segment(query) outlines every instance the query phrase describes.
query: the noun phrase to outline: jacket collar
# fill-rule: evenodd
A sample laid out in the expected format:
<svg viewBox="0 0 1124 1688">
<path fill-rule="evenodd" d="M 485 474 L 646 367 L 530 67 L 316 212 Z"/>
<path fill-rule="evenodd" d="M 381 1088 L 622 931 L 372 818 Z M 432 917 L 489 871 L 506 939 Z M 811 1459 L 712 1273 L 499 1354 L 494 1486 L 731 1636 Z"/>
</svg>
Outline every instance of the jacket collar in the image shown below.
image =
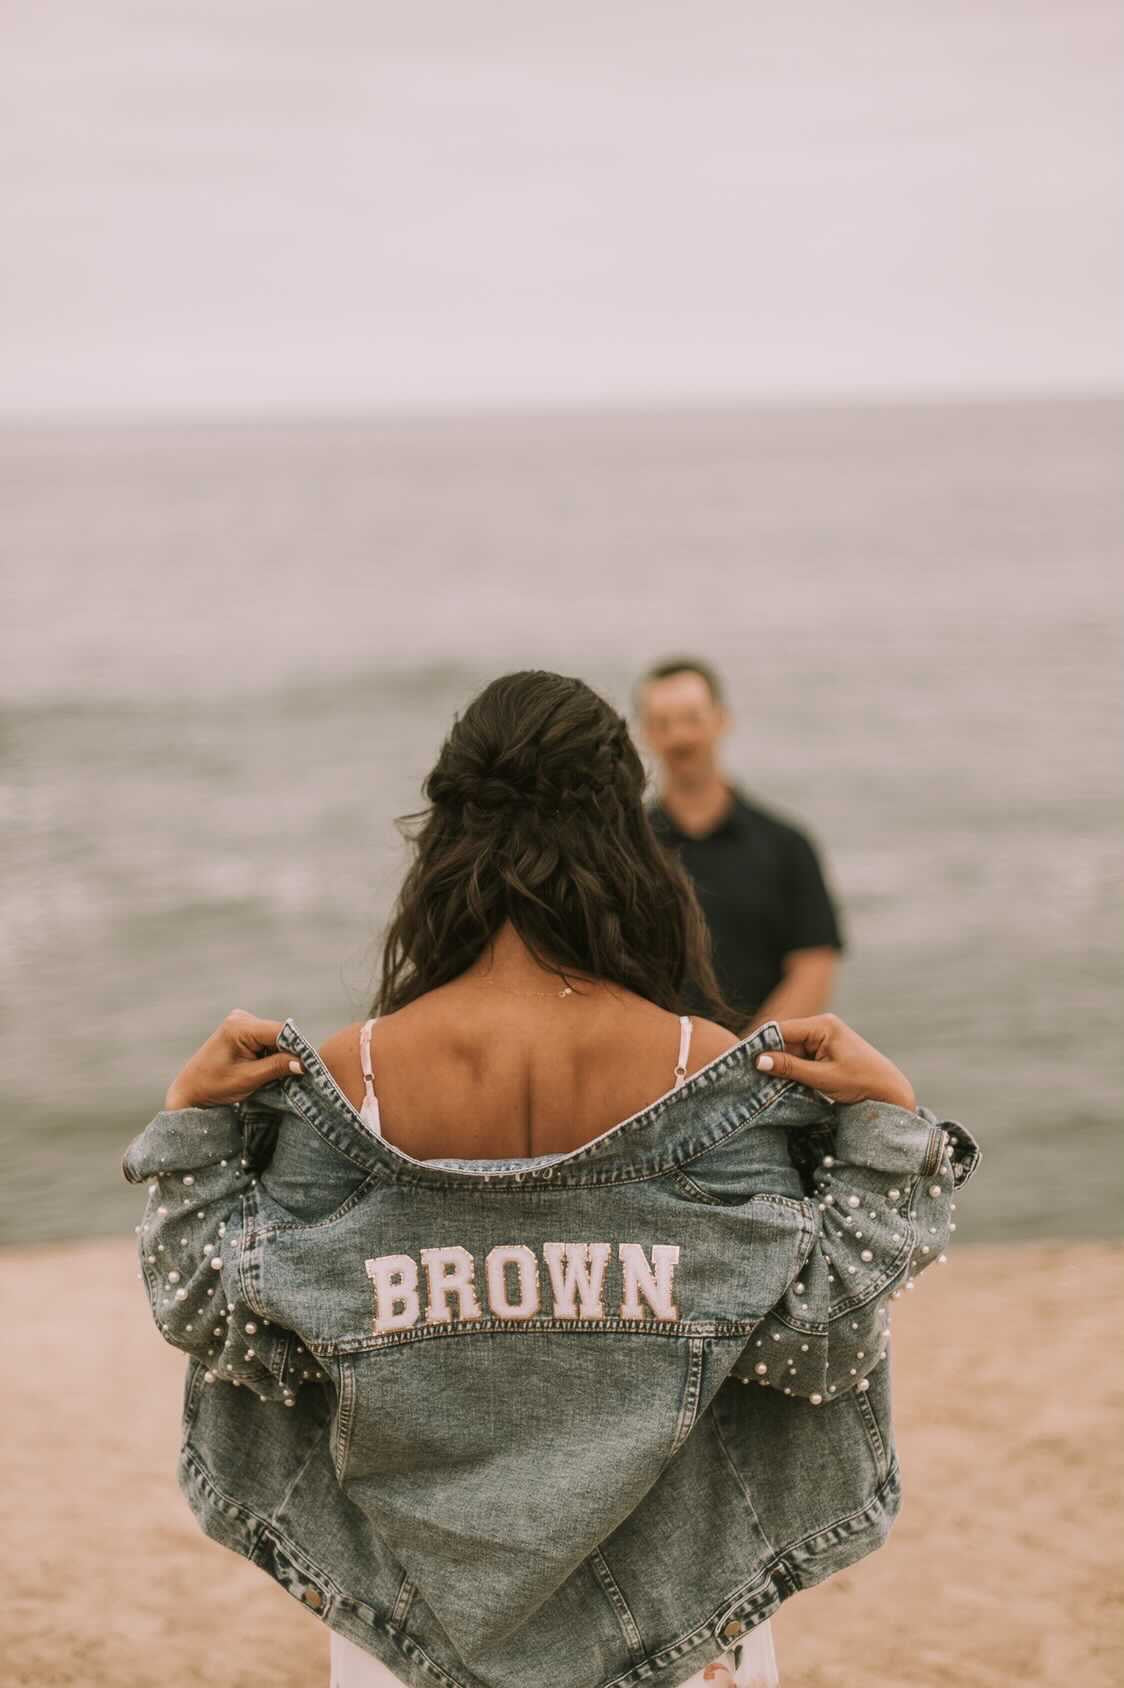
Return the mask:
<svg viewBox="0 0 1124 1688">
<path fill-rule="evenodd" d="M 644 1108 L 575 1151 L 546 1161 L 509 1160 L 494 1166 L 471 1160 L 453 1166 L 416 1160 L 373 1134 L 337 1085 L 316 1050 L 289 1016 L 278 1035 L 277 1047 L 300 1059 L 305 1073 L 264 1086 L 255 1096 L 271 1107 L 298 1115 L 333 1147 L 382 1181 L 447 1188 L 487 1182 L 489 1187 L 544 1185 L 552 1187 L 624 1182 L 656 1176 L 697 1155 L 755 1117 L 792 1084 L 757 1071 L 753 1062 L 759 1053 L 784 1047 L 777 1022 L 771 1020 L 693 1074 L 680 1088 L 667 1091 Z"/>
</svg>

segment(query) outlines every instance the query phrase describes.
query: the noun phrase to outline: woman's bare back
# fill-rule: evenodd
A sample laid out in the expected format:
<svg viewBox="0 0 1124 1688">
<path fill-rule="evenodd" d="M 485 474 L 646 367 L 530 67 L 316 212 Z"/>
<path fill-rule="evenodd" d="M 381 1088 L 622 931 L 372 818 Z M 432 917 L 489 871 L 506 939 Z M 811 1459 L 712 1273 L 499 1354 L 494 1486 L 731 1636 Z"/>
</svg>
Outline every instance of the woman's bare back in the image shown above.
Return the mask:
<svg viewBox="0 0 1124 1688">
<path fill-rule="evenodd" d="M 372 1064 L 383 1137 L 414 1158 L 506 1158 L 570 1152 L 646 1107 L 674 1086 L 680 1028 L 677 1016 L 619 987 L 579 986 L 572 995 L 524 995 L 465 976 L 376 1021 L 371 1041 Z M 364 1097 L 359 1021 L 328 1037 L 319 1052 L 342 1091 L 358 1110 Z M 695 1019 L 686 1070 L 694 1073 L 739 1040 L 710 1020 Z"/>
</svg>

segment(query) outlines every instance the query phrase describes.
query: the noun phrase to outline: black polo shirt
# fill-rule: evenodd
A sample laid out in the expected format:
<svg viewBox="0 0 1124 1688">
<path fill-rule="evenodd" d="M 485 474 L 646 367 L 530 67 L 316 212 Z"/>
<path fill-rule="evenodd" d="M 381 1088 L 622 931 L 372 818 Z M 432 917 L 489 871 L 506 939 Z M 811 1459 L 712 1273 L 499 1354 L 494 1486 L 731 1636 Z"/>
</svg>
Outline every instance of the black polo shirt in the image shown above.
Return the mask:
<svg viewBox="0 0 1124 1688">
<path fill-rule="evenodd" d="M 783 959 L 794 950 L 818 947 L 844 948 L 838 914 L 826 885 L 816 850 L 800 829 L 753 804 L 735 787 L 730 808 L 714 829 L 700 838 L 682 832 L 659 802 L 648 810 L 657 835 L 678 853 L 694 885 L 711 931 L 716 976 L 728 1002 L 748 1018 L 758 1010 L 783 977 Z M 701 1011 L 702 1001 L 693 990 L 689 995 L 693 1011 Z"/>
</svg>

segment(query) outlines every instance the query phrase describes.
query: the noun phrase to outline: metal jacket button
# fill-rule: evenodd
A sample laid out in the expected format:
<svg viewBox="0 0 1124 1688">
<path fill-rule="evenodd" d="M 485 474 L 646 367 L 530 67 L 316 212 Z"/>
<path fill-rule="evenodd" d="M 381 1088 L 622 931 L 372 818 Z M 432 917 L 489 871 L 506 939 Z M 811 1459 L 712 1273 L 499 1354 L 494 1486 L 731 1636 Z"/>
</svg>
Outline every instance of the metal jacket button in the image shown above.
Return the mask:
<svg viewBox="0 0 1124 1688">
<path fill-rule="evenodd" d="M 319 1610 L 323 1604 L 322 1597 L 318 1590 L 312 1587 L 306 1587 L 303 1593 L 302 1598 L 304 1603 L 314 1610 Z"/>
<path fill-rule="evenodd" d="M 740 1620 L 734 1619 L 724 1625 L 722 1633 L 726 1639 L 733 1640 L 741 1636 L 745 1631 L 745 1625 Z"/>
</svg>

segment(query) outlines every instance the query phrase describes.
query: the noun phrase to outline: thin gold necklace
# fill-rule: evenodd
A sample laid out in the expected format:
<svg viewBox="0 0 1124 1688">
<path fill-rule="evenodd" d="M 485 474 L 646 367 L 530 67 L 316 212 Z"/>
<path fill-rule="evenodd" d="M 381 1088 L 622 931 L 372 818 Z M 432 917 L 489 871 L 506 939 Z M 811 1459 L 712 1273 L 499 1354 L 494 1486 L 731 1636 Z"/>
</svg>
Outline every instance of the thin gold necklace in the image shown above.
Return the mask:
<svg viewBox="0 0 1124 1688">
<path fill-rule="evenodd" d="M 466 980 L 462 982 L 471 985 L 492 988 L 517 997 L 533 997 L 545 999 L 564 998 L 575 993 L 573 987 L 567 985 L 560 989 L 547 992 L 537 991 L 518 991 L 498 984 L 486 976 L 478 979 Z"/>
</svg>

